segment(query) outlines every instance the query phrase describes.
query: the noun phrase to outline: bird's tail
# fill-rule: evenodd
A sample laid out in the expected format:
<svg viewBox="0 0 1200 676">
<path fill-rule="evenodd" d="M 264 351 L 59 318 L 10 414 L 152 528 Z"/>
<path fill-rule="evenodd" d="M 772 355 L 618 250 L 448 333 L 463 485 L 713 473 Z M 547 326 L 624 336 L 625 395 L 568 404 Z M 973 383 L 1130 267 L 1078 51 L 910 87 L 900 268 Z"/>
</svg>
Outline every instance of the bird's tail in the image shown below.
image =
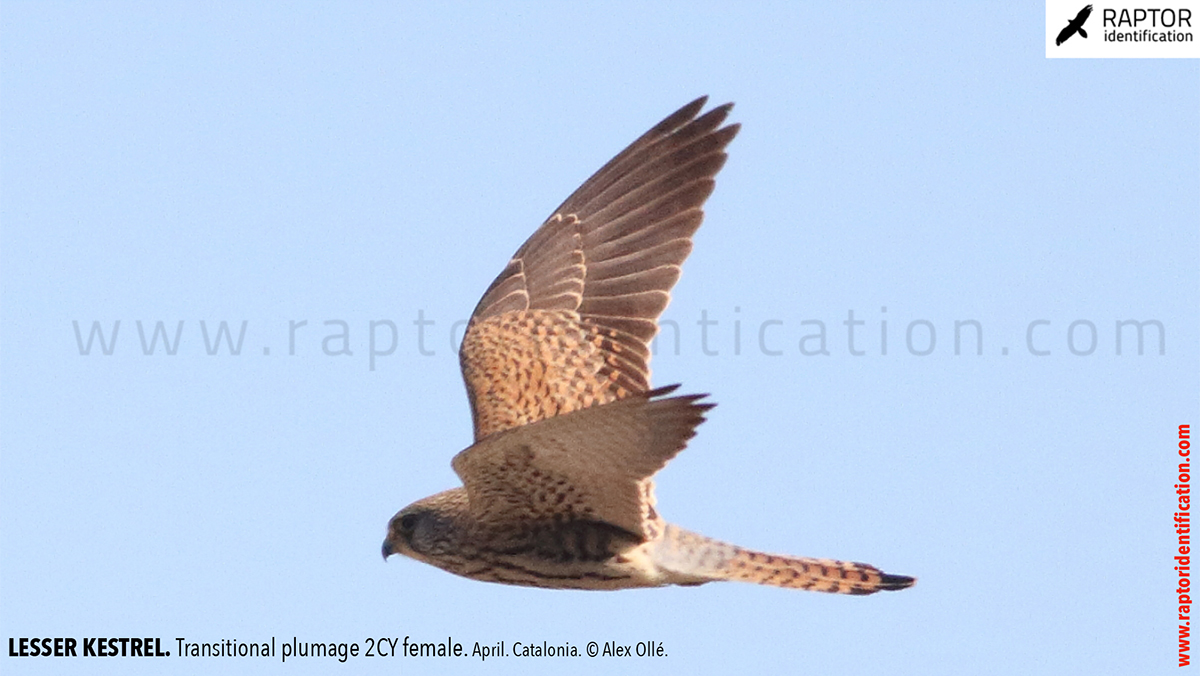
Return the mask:
<svg viewBox="0 0 1200 676">
<path fill-rule="evenodd" d="M 909 588 L 917 581 L 912 577 L 888 574 L 868 564 L 833 560 L 775 555 L 758 552 L 721 542 L 668 524 L 662 539 L 654 551 L 654 561 L 670 583 L 689 585 L 721 580 L 742 581 L 774 586 L 825 592 L 864 595 L 883 590 L 891 591 Z"/>
<path fill-rule="evenodd" d="M 1077 29 L 1077 31 L 1083 39 L 1084 38 L 1088 38 L 1087 32 L 1082 28 Z"/>
</svg>

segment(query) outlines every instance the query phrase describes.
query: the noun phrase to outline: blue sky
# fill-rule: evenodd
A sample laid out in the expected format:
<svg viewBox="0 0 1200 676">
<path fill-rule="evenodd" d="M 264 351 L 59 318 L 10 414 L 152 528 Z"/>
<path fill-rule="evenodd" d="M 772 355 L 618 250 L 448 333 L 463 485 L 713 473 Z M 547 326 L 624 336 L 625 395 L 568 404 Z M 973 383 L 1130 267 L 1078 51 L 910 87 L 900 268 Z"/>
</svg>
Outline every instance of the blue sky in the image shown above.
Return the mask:
<svg viewBox="0 0 1200 676">
<path fill-rule="evenodd" d="M 1200 76 L 1194 60 L 1046 60 L 1042 3 L 849 3 L 732 5 L 309 3 L 4 3 L 0 28 L 0 636 L 148 636 L 194 640 L 357 642 L 379 637 L 512 643 L 663 642 L 666 659 L 574 660 L 357 658 L 355 670 L 395 673 L 707 672 L 748 666 L 797 673 L 1165 673 L 1176 664 L 1172 517 L 1176 426 L 1200 419 Z M 659 119 L 700 94 L 737 103 L 731 119 L 743 123 L 665 317 L 679 327 L 679 349 L 664 335 L 654 361 L 654 382 L 712 394 L 718 405 L 689 447 L 658 476 L 659 507 L 668 520 L 717 538 L 768 551 L 865 561 L 920 580 L 908 591 L 853 599 L 736 584 L 599 593 L 533 590 L 475 583 L 405 559 L 378 557 L 387 519 L 410 501 L 458 484 L 448 461 L 470 442 L 470 419 L 451 336 L 512 252 L 583 179 Z M 5 673 L 325 672 L 328 660 L 1 660 Z M 137 323 L 148 341 L 160 320 L 176 349 L 145 355 Z M 1117 354 L 1118 321 L 1147 321 L 1142 355 L 1130 324 Z M 222 321 L 242 345 L 207 353 Z M 80 354 L 95 321 L 111 344 Z M 812 338 L 823 326 L 828 354 L 811 355 Z"/>
</svg>

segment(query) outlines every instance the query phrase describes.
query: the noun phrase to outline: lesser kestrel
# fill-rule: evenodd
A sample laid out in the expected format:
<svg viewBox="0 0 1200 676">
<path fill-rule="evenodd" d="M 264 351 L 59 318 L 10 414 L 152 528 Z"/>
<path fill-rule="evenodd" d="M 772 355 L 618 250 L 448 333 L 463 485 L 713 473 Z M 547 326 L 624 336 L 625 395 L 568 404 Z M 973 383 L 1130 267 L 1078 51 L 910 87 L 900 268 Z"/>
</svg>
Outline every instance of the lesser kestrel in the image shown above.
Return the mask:
<svg viewBox="0 0 1200 676">
<path fill-rule="evenodd" d="M 705 395 L 669 396 L 675 387 L 650 389 L 650 343 L 703 216 L 702 209 L 740 125 L 723 125 L 732 103 L 701 113 L 705 97 L 676 111 L 631 144 L 578 188 L 517 251 L 477 304 L 460 348 L 460 361 L 474 420 L 475 443 L 455 456 L 452 465 L 464 485 L 409 504 L 391 519 L 382 552 L 385 558 L 396 552 L 472 579 L 538 587 L 605 590 L 735 580 L 820 591 L 859 594 L 908 588 L 916 581 L 911 577 L 887 574 L 868 564 L 764 554 L 710 539 L 665 522 L 656 509 L 652 477 L 684 447 L 713 405 L 701 401 Z"/>
</svg>

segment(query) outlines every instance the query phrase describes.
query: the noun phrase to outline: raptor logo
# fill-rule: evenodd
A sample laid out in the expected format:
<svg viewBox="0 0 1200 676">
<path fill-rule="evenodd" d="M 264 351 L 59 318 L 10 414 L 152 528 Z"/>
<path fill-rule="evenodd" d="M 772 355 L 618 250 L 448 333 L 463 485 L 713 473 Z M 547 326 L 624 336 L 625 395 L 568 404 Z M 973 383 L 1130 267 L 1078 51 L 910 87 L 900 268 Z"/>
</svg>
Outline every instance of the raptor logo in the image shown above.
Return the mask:
<svg viewBox="0 0 1200 676">
<path fill-rule="evenodd" d="M 1070 21 L 1067 26 L 1060 31 L 1056 39 L 1056 45 L 1060 45 L 1071 37 L 1077 32 L 1084 38 L 1088 37 L 1087 33 L 1083 28 L 1084 23 L 1086 22 L 1092 12 L 1093 6 L 1089 4 L 1079 11 L 1075 18 Z"/>
</svg>

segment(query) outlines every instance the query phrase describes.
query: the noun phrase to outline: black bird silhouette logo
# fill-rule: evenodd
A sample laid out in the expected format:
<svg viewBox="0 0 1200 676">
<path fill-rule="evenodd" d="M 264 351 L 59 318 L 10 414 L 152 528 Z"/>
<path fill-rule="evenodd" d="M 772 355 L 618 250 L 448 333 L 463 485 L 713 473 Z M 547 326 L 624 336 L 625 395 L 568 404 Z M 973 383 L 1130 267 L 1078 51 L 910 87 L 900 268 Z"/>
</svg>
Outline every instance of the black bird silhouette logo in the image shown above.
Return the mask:
<svg viewBox="0 0 1200 676">
<path fill-rule="evenodd" d="M 1075 18 L 1068 23 L 1068 25 L 1061 30 L 1056 39 L 1056 45 L 1060 45 L 1071 37 L 1077 32 L 1084 38 L 1089 37 L 1083 27 L 1084 24 L 1092 12 L 1093 6 L 1089 4 L 1079 11 Z"/>
</svg>

